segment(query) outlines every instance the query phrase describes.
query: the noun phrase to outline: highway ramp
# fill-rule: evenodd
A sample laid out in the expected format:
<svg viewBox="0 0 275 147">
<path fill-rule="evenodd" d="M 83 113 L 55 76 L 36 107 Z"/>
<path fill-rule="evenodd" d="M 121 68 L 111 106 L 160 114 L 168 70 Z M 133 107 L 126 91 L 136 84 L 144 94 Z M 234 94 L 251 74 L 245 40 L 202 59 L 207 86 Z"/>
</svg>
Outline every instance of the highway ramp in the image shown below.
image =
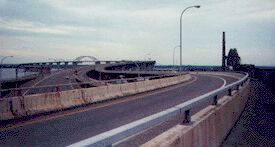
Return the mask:
<svg viewBox="0 0 275 147">
<path fill-rule="evenodd" d="M 72 110 L 39 117 L 26 122 L 21 122 L 10 126 L 2 126 L 0 130 L 0 146 L 57 146 L 65 146 L 93 136 L 131 122 L 161 111 L 193 98 L 219 88 L 224 85 L 225 80 L 227 84 L 237 80 L 231 77 L 221 76 L 198 75 L 193 76 L 196 77 L 190 82 L 177 85 L 150 92 L 127 97 L 117 100 L 93 105 L 83 108 L 79 108 Z"/>
</svg>

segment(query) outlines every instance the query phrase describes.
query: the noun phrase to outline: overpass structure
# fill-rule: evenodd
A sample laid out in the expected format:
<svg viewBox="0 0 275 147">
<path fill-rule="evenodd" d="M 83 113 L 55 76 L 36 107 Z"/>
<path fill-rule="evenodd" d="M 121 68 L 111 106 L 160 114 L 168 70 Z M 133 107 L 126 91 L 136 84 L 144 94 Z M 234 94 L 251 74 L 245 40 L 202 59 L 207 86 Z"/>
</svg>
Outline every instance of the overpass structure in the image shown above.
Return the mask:
<svg viewBox="0 0 275 147">
<path fill-rule="evenodd" d="M 16 73 L 16 80 L 18 77 L 18 73 L 19 69 L 23 69 L 26 72 L 31 72 L 48 73 L 52 70 L 50 69 L 63 69 L 74 68 L 82 66 L 88 66 L 86 65 L 82 65 L 85 64 L 94 65 L 107 64 L 124 63 L 122 64 L 129 63 L 129 62 L 137 65 L 143 61 L 132 61 L 128 60 L 116 61 L 107 60 L 109 61 L 100 60 L 95 57 L 91 56 L 80 56 L 75 59 L 71 61 L 59 60 L 48 62 L 36 62 L 32 63 L 12 64 L 2 64 L 0 65 L 0 69 L 5 68 L 14 68 Z M 90 59 L 88 60 L 82 60 L 86 58 Z M 0 79 L 1 81 L 1 76 Z"/>
<path fill-rule="evenodd" d="M 86 65 L 81 65 L 79 64 L 86 63 L 93 64 L 97 65 L 102 64 L 123 63 L 131 62 L 133 61 L 102 61 L 98 60 L 92 61 L 86 61 L 74 60 L 72 61 L 62 61 L 44 62 L 31 63 L 15 64 L 6 64 L 0 65 L 0 68 L 12 68 L 16 69 L 16 76 L 17 78 L 19 68 L 20 69 L 22 69 L 25 71 L 45 73 L 50 72 L 51 69 L 64 69 L 73 68 L 81 66 L 88 66 Z M 142 62 L 140 61 L 134 61 L 137 62 Z"/>
<path fill-rule="evenodd" d="M 62 71 L 55 71 L 51 73 L 33 75 L 18 79 L 6 81 L 2 83 L 3 90 L 0 90 L 0 92 L 13 92 L 13 95 L 21 94 L 21 95 L 47 92 L 56 91 L 56 90 L 61 91 L 87 87 L 94 87 L 102 85 L 106 85 L 107 83 L 122 82 L 122 79 L 125 83 L 128 80 L 132 81 L 137 80 L 144 80 L 145 76 L 149 77 L 155 76 L 172 75 L 165 72 L 153 72 L 152 69 L 156 61 L 149 61 L 145 62 L 139 61 L 120 61 L 120 63 L 108 63 L 84 66 L 77 66 L 73 68 L 61 70 Z M 4 89 L 12 84 L 15 85 L 22 85 L 18 88 L 14 88 Z M 135 79 L 139 75 L 143 76 L 138 78 L 140 79 Z M 25 84 L 20 84 L 25 81 Z"/>
</svg>

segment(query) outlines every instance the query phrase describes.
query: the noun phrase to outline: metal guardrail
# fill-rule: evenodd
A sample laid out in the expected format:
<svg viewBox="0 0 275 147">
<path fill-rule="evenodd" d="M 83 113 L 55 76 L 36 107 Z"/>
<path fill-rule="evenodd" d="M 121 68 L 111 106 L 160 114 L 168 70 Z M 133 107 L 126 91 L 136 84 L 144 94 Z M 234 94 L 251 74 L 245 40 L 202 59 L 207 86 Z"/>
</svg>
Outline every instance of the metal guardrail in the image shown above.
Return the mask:
<svg viewBox="0 0 275 147">
<path fill-rule="evenodd" d="M 234 89 L 239 90 L 240 86 L 244 85 L 248 79 L 248 75 L 246 72 L 244 77 L 238 81 L 205 94 L 188 101 L 185 102 L 163 111 L 152 115 L 141 119 L 122 126 L 111 130 L 100 134 L 95 136 L 70 145 L 70 147 L 89 146 L 95 147 L 110 146 L 115 143 L 128 137 L 136 134 L 167 120 L 167 119 L 172 117 L 183 112 L 185 117 L 183 122 L 187 123 L 191 122 L 191 109 L 192 109 L 201 104 L 210 100 L 214 100 L 213 101 L 212 105 L 217 105 L 218 99 L 218 95 L 228 91 L 228 95 L 231 96 Z"/>
</svg>

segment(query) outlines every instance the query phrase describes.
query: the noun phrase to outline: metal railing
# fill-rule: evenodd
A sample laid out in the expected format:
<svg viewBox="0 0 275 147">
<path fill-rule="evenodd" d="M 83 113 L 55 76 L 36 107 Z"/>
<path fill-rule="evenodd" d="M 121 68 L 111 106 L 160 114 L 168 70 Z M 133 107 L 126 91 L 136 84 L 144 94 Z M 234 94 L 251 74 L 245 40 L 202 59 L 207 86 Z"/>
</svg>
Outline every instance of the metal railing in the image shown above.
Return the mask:
<svg viewBox="0 0 275 147">
<path fill-rule="evenodd" d="M 218 101 L 218 95 L 220 95 L 225 92 L 228 92 L 228 95 L 231 96 L 233 90 L 239 90 L 241 85 L 242 87 L 248 80 L 248 75 L 249 74 L 245 73 L 245 76 L 241 79 L 233 83 L 210 92 L 195 98 L 158 113 L 152 115 L 141 119 L 122 126 L 100 134 L 95 136 L 70 145 L 71 147 L 80 146 L 96 146 L 94 147 L 101 146 L 99 147 L 106 146 L 110 146 L 115 143 L 128 137 L 136 134 L 167 120 L 167 119 L 182 113 L 183 111 L 184 115 L 184 121 L 182 122 L 187 123 L 191 122 L 191 110 L 199 105 L 205 103 L 203 102 L 213 101 L 212 105 L 217 105 Z"/>
</svg>

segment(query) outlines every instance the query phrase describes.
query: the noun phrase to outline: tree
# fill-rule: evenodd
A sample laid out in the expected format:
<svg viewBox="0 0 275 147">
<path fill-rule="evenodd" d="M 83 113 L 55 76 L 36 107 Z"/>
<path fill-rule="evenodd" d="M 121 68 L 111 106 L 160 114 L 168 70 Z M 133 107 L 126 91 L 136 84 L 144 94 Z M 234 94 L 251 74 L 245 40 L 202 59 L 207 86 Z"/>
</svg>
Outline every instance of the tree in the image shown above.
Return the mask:
<svg viewBox="0 0 275 147">
<path fill-rule="evenodd" d="M 232 69 L 235 69 L 239 67 L 241 63 L 241 59 L 240 56 L 239 56 L 236 48 L 234 48 L 230 49 L 230 50 L 227 57 L 227 66 L 230 66 L 234 68 Z"/>
</svg>

